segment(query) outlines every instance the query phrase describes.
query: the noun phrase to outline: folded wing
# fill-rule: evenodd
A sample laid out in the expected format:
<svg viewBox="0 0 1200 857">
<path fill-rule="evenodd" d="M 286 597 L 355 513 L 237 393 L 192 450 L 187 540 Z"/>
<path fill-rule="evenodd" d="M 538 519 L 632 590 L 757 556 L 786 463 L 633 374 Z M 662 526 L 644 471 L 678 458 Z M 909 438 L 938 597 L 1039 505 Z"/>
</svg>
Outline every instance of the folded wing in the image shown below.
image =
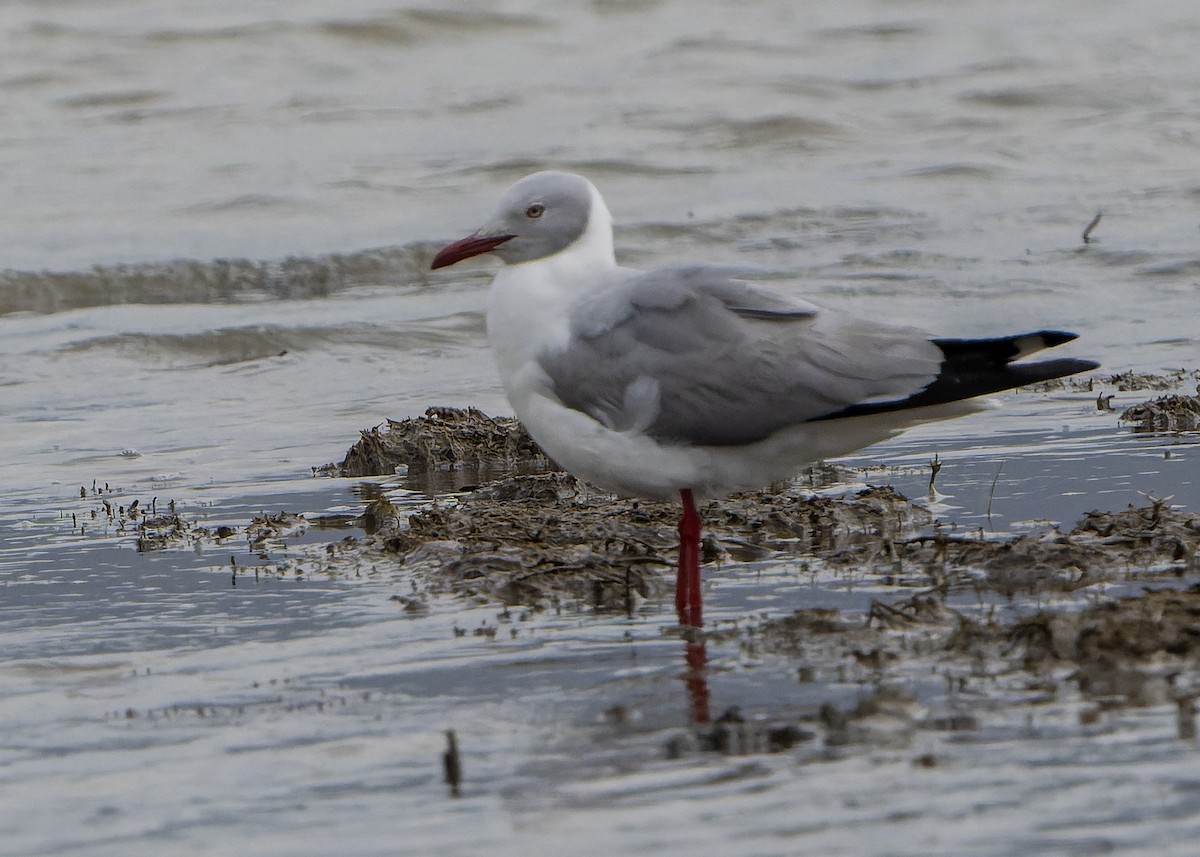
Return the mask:
<svg viewBox="0 0 1200 857">
<path fill-rule="evenodd" d="M 581 302 L 572 312 L 567 345 L 539 356 L 551 395 L 616 431 L 640 431 L 660 442 L 721 446 L 754 443 L 795 424 L 922 407 L 974 397 L 1095 368 L 1093 361 L 1067 359 L 1022 364 L 1012 362 L 1035 351 L 1075 339 L 1074 334 L 1046 331 L 988 340 L 930 339 L 920 330 L 847 317 L 737 279 L 715 268 L 668 268 L 642 274 L 633 272 L 610 288 Z"/>
<path fill-rule="evenodd" d="M 753 443 L 789 426 L 835 414 L 853 406 L 900 400 L 920 392 L 936 380 L 944 356 L 941 348 L 919 331 L 835 315 L 808 303 L 731 278 L 717 268 L 665 269 L 635 276 L 579 304 L 572 314 L 568 345 L 539 357 L 553 394 L 567 406 L 583 412 L 612 429 L 642 431 L 658 441 L 720 446 Z"/>
</svg>

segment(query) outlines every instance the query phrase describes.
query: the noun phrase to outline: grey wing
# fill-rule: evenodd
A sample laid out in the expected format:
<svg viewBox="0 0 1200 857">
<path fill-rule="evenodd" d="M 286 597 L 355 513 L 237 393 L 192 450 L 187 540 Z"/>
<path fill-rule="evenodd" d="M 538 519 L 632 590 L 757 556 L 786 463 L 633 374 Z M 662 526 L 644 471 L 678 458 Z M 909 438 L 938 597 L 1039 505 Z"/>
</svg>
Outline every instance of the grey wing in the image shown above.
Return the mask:
<svg viewBox="0 0 1200 857">
<path fill-rule="evenodd" d="M 567 406 L 585 413 L 616 431 L 640 430 L 660 441 L 708 445 L 741 445 L 761 440 L 786 427 L 833 414 L 855 405 L 902 399 L 922 389 L 937 377 L 943 352 L 920 331 L 841 317 L 806 302 L 728 276 L 717 268 L 662 269 L 635 276 L 581 302 L 572 312 L 568 345 L 538 358 L 553 394 Z"/>
</svg>

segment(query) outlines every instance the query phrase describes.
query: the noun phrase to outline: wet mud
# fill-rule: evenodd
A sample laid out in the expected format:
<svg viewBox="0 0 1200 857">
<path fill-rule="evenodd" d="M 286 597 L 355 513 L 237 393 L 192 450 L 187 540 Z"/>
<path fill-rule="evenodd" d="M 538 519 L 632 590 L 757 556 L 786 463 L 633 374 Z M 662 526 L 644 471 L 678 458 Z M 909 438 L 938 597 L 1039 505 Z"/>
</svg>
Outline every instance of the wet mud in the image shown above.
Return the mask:
<svg viewBox="0 0 1200 857">
<path fill-rule="evenodd" d="M 1196 584 L 1200 516 L 1151 497 L 1143 508 L 1090 512 L 1071 528 L 1047 525 L 1001 537 L 937 521 L 928 509 L 887 487 L 862 487 L 858 473 L 816 466 L 794 484 L 705 503 L 704 575 L 718 577 L 728 564 L 786 559 L 814 575 L 850 576 L 897 597 L 877 597 L 866 612 L 803 608 L 788 616 L 717 623 L 689 644 L 689 687 L 703 685 L 703 643 L 741 648 L 747 657 L 790 661 L 799 683 L 857 684 L 865 690 L 853 705 L 829 702 L 782 720 L 732 708 L 667 741 L 666 756 L 797 751 L 819 756 L 855 747 L 908 747 L 919 733 L 977 733 L 996 721 L 996 705 L 1038 706 L 1073 699 L 1081 728 L 1095 728 L 1113 707 L 1177 704 L 1181 735 L 1194 727 L 1193 704 L 1200 681 L 1200 584 Z M 366 436 L 360 445 L 377 467 L 422 472 L 465 469 L 477 477 L 483 464 L 498 478 L 407 514 L 380 497 L 367 510 L 369 538 L 351 552 L 378 568 L 404 569 L 409 588 L 395 597 L 407 612 L 420 612 L 438 595 L 454 595 L 527 610 L 570 609 L 633 614 L 648 600 L 668 596 L 674 581 L 678 512 L 676 505 L 617 499 L 593 490 L 552 467 L 514 424 L 477 413 L 432 411 L 420 420 L 390 424 L 386 436 Z M 1191 380 L 1193 372 L 1174 377 L 1118 375 L 1105 378 L 1107 388 L 1169 390 Z M 444 444 L 439 438 L 458 424 L 482 444 Z M 918 688 L 930 674 L 943 677 L 946 690 L 935 700 Z M 936 755 L 915 756 L 913 764 L 938 765 Z M 516 473 L 533 465 L 545 465 L 546 473 Z"/>
<path fill-rule="evenodd" d="M 690 684 L 702 687 L 706 668 L 705 642 L 790 664 L 799 684 L 857 685 L 865 690 L 852 705 L 828 702 L 780 722 L 732 708 L 669 742 L 664 752 L 673 757 L 693 752 L 752 753 L 819 747 L 822 754 L 853 746 L 907 746 L 920 731 L 973 732 L 985 728 L 1000 701 L 1030 706 L 1074 696 L 1082 726 L 1093 725 L 1112 707 L 1178 704 L 1181 734 L 1194 727 L 1193 703 L 1200 690 L 1200 515 L 1151 496 L 1142 508 L 1090 512 L 1070 528 L 1046 524 L 1013 534 L 991 534 L 948 524 L 890 487 L 864 487 L 859 472 L 818 464 L 790 484 L 704 503 L 704 578 L 717 580 L 743 563 L 784 560 L 815 579 L 850 580 L 879 593 L 866 611 L 807 608 L 782 616 L 723 620 L 688 639 Z M 411 506 L 380 491 L 369 497 L 361 516 L 348 522 L 365 532 L 324 543 L 293 544 L 310 528 L 327 524 L 288 513 L 259 516 L 244 526 L 201 526 L 156 497 L 145 505 L 97 487 L 79 493 L 93 509 L 73 526 L 103 526 L 136 540 L 137 550 L 208 549 L 243 543 L 259 562 L 252 567 L 230 560 L 234 582 L 240 574 L 393 581 L 399 590 L 392 597 L 406 614 L 424 614 L 439 597 L 499 605 L 515 638 L 521 620 L 545 610 L 628 614 L 661 608 L 674 584 L 679 509 L 675 504 L 621 499 L 596 491 L 553 466 L 515 420 L 493 418 L 473 409 L 430 408 L 424 416 L 366 430 L 341 463 L 316 469 L 324 475 L 404 474 L 431 499 Z M 934 675 L 946 684 L 939 699 L 915 689 Z M 494 637 L 499 627 L 487 625 L 474 633 Z M 1195 397 L 1167 396 L 1142 406 Z"/>
</svg>

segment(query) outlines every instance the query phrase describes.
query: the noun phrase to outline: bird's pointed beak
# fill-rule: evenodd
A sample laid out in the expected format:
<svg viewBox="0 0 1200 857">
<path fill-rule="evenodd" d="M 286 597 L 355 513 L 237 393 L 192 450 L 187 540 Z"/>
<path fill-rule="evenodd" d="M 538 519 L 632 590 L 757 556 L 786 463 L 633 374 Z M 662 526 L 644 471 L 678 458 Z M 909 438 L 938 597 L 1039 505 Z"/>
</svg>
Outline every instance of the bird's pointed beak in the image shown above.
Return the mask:
<svg viewBox="0 0 1200 857">
<path fill-rule="evenodd" d="M 431 265 L 431 271 L 451 265 L 468 258 L 490 252 L 516 236 L 509 234 L 481 234 L 477 232 L 464 238 L 447 245 L 438 252 Z"/>
</svg>

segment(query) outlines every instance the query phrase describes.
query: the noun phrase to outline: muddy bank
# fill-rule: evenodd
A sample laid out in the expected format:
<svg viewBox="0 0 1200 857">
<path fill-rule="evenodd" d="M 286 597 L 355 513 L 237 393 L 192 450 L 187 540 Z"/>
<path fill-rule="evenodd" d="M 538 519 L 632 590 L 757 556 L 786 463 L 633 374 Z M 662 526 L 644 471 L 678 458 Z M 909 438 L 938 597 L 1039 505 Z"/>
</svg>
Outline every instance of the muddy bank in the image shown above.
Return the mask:
<svg viewBox="0 0 1200 857">
<path fill-rule="evenodd" d="M 278 558 L 276 547 L 313 524 L 362 527 L 368 537 L 352 549 L 345 543 L 325 553 L 347 558 L 335 567 L 320 563 L 326 574 L 363 573 L 356 565 L 411 575 L 422 592 L 493 598 L 509 603 L 536 603 L 558 599 L 587 600 L 606 609 L 629 608 L 640 599 L 657 597 L 673 584 L 678 514 L 676 505 L 615 498 L 592 489 L 555 467 L 515 419 L 491 417 L 475 409 L 429 408 L 423 416 L 365 430 L 340 463 L 314 469 L 324 475 L 404 474 L 404 484 L 435 498 L 418 509 L 396 507 L 385 493 L 370 500 L 359 518 L 319 522 L 265 515 L 243 526 L 204 527 L 176 512 L 173 502 L 123 497 L 95 484 L 79 496 L 93 499 L 90 515 L 72 524 L 82 531 L 97 526 L 135 536 L 139 551 L 242 542 L 276 572 L 295 571 L 299 557 Z M 714 565 L 790 556 L 825 567 L 872 575 L 886 585 L 935 587 L 943 592 L 968 589 L 1005 597 L 1071 592 L 1114 579 L 1130 568 L 1175 568 L 1182 575 L 1194 571 L 1197 534 L 1194 520 L 1156 500 L 1144 510 L 1090 514 L 1071 531 L 1045 527 L 1003 539 L 937 522 L 926 508 L 885 487 L 864 488 L 860 474 L 829 464 L 806 468 L 793 483 L 710 502 L 701 509 L 705 524 L 704 561 Z M 1127 384 L 1181 383 L 1195 375 L 1181 371 L 1171 376 L 1110 376 Z M 1170 396 L 1137 407 L 1163 412 L 1167 400 L 1194 403 L 1197 397 Z M 1187 404 L 1179 413 L 1200 413 L 1200 405 Z"/>
<path fill-rule="evenodd" d="M 365 430 L 340 464 L 319 468 L 324 474 L 404 473 L 433 495 L 453 491 L 418 508 L 396 506 L 385 493 L 369 500 L 359 518 L 309 522 L 296 515 L 263 515 L 244 526 L 203 527 L 156 498 L 142 504 L 94 485 L 80 490 L 81 499 L 93 501 L 89 516 L 72 524 L 82 530 L 100 525 L 135 537 L 139 551 L 245 543 L 268 573 L 411 577 L 416 599 L 449 594 L 540 606 L 565 600 L 626 611 L 671 589 L 678 539 L 676 505 L 621 499 L 591 489 L 553 466 L 515 419 L 494 419 L 475 409 L 430 408 L 422 417 Z M 1154 499 L 1145 509 L 1090 513 L 1070 531 L 1047 526 L 1000 539 L 935 520 L 927 509 L 887 487 L 863 487 L 856 472 L 819 464 L 802 471 L 795 483 L 709 502 L 703 506 L 705 574 L 719 574 L 722 564 L 790 557 L 819 569 L 866 575 L 886 586 L 933 588 L 941 594 L 966 591 L 1008 599 L 1069 593 L 1117 580 L 1134 568 L 1144 574 L 1188 575 L 1194 571 L 1200 530 L 1196 517 Z M 344 539 L 312 557 L 280 555 L 278 548 L 310 526 L 361 526 L 367 537 Z"/>
<path fill-rule="evenodd" d="M 854 486 L 855 473 L 815 467 L 795 485 L 744 494 L 704 504 L 706 581 L 739 572 L 738 563 L 761 560 L 791 561 L 800 572 L 829 579 L 850 577 L 896 595 L 878 597 L 865 613 L 807 609 L 765 620 L 753 616 L 708 627 L 702 637 L 711 647 L 738 646 L 750 660 L 766 657 L 791 661 L 798 683 L 861 686 L 861 699 L 852 705 L 825 703 L 788 720 L 730 708 L 709 725 L 668 741 L 665 754 L 773 752 L 798 748 L 818 755 L 856 746 L 907 748 L 920 733 L 979 732 L 1000 721 L 1011 731 L 1014 714 L 998 713 L 997 706 L 1069 705 L 1084 729 L 1101 729 L 1107 710 L 1133 705 L 1178 704 L 1181 735 L 1194 726 L 1190 707 L 1200 679 L 1200 588 L 1196 585 L 1200 516 L 1153 498 L 1142 508 L 1090 513 L 1072 527 L 1044 526 L 1003 538 L 952 526 L 890 488 Z M 369 557 L 373 574 L 399 574 L 402 589 L 394 597 L 406 612 L 423 612 L 434 598 L 450 595 L 517 608 L 523 617 L 544 609 L 629 613 L 646 609 L 664 614 L 674 580 L 678 511 L 674 505 L 614 499 L 553 470 L 542 474 L 509 476 L 407 513 L 380 497 L 367 512 L 372 536 L 348 553 L 356 564 Z M 489 459 L 508 465 L 517 459 L 504 428 L 487 428 Z M 457 466 L 418 448 L 405 467 Z M 945 691 L 931 698 L 924 687 L 928 675 L 944 676 Z M 937 765 L 936 755 L 914 756 L 914 764 Z M 496 626 L 475 630 L 494 637 Z"/>
<path fill-rule="evenodd" d="M 767 618 L 751 610 L 710 624 L 698 639 L 721 658 L 740 651 L 743 663 L 784 663 L 797 683 L 818 686 L 829 702 L 787 711 L 714 711 L 714 722 L 665 748 L 667 754 L 909 746 L 921 732 L 977 732 L 1021 717 L 1013 711 L 1069 702 L 1082 727 L 1091 728 L 1113 707 L 1175 702 L 1184 713 L 1199 682 L 1197 663 L 1197 552 L 1200 547 L 1200 516 L 1153 498 L 1141 508 L 1087 514 L 1073 526 L 1040 526 L 1002 537 L 940 521 L 924 506 L 887 487 L 864 486 L 861 473 L 825 466 L 808 469 L 796 483 L 703 504 L 705 580 L 720 587 L 768 568 L 827 587 L 851 585 L 875 595 L 866 610 L 803 609 Z M 143 550 L 191 549 L 212 554 L 215 569 L 246 585 L 247 577 L 373 579 L 397 605 L 397 617 L 418 616 L 461 602 L 494 605 L 498 618 L 473 630 L 500 646 L 533 632 L 548 612 L 651 617 L 668 637 L 678 635 L 670 605 L 678 540 L 676 505 L 621 500 L 593 490 L 547 463 L 514 421 L 495 420 L 477 411 L 434 409 L 421 418 L 365 432 L 346 462 L 367 461 L 393 472 L 453 475 L 468 488 L 425 490 L 430 499 L 377 489 L 353 522 L 271 513 L 242 524 L 208 525 L 160 498 L 135 498 L 103 486 L 81 489 L 78 527 L 103 528 Z M 316 528 L 350 523 L 363 531 L 322 535 Z M 447 620 L 446 637 L 472 634 Z M 945 686 L 931 695 L 930 675 Z"/>
<path fill-rule="evenodd" d="M 711 625 L 688 646 L 738 647 L 749 662 L 787 660 L 799 684 L 862 689 L 855 704 L 826 702 L 788 717 L 730 708 L 705 725 L 668 740 L 665 755 L 796 751 L 816 758 L 856 747 L 907 749 L 920 734 L 1014 732 L 1014 722 L 1048 706 L 1071 711 L 1081 729 L 1104 730 L 1107 712 L 1129 706 L 1178 705 L 1181 736 L 1194 729 L 1193 702 L 1200 685 L 1200 584 L 1196 584 L 1200 516 L 1154 499 L 1141 508 L 1089 513 L 1071 529 L 1047 526 L 1013 536 L 996 537 L 947 525 L 889 487 L 845 487 L 820 491 L 799 486 L 734 496 L 704 505 L 706 581 L 739 574 L 739 561 L 787 560 L 815 579 L 848 580 L 883 591 L 865 612 L 810 608 L 767 619 L 751 614 Z M 620 500 L 596 493 L 564 473 L 510 477 L 406 515 L 395 509 L 378 515 L 376 533 L 350 555 L 371 559 L 373 569 L 403 570 L 401 591 L 394 596 L 407 613 L 423 612 L 434 597 L 453 595 L 519 609 L 522 621 L 543 609 L 627 613 L 647 609 L 669 616 L 678 511 L 673 505 Z M 937 766 L 936 754 L 915 754 L 914 765 Z M 942 691 L 930 694 L 928 676 L 941 676 Z M 705 673 L 702 666 L 689 674 L 693 684 Z M 475 631 L 494 638 L 498 625 Z"/>
</svg>

